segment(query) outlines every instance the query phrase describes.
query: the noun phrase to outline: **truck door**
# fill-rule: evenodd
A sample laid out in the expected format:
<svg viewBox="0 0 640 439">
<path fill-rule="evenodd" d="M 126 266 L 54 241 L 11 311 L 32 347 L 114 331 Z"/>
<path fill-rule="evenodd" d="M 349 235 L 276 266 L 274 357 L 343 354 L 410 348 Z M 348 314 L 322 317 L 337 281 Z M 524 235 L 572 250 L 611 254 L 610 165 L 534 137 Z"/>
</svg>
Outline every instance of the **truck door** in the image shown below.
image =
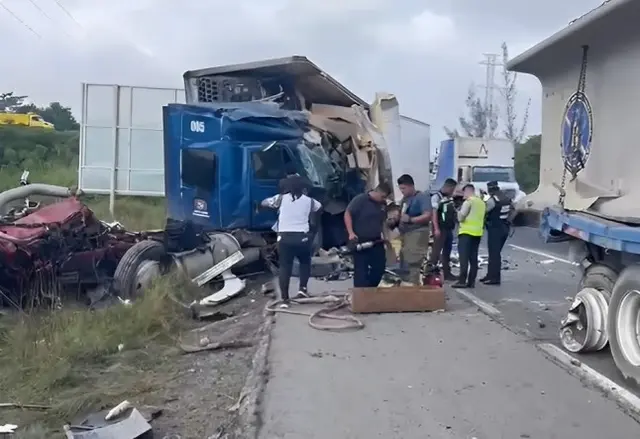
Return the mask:
<svg viewBox="0 0 640 439">
<path fill-rule="evenodd" d="M 183 205 L 186 210 L 185 217 L 191 219 L 196 223 L 216 228 L 220 227 L 220 211 L 218 203 L 218 158 L 215 152 L 202 148 L 182 148 L 181 153 L 181 163 L 180 188 Z"/>
<path fill-rule="evenodd" d="M 251 227 L 255 230 L 267 230 L 271 228 L 277 219 L 277 213 L 269 209 L 259 209 L 260 202 L 266 198 L 275 195 L 279 193 L 279 181 L 287 176 L 287 167 L 291 167 L 293 161 L 289 152 L 281 144 L 269 144 L 269 145 L 250 150 L 251 173 L 252 171 L 251 186 L 251 198 L 253 209 L 251 220 Z"/>
</svg>

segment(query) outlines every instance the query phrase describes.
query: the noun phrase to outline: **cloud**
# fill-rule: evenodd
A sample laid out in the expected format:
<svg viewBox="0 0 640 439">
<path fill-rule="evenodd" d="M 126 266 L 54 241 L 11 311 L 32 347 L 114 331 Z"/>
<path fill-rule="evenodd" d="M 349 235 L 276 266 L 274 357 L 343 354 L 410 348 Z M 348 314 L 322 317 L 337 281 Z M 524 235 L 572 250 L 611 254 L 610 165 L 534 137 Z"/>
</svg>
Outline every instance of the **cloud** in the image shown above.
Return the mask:
<svg viewBox="0 0 640 439">
<path fill-rule="evenodd" d="M 182 73 L 187 70 L 297 54 L 307 56 L 363 98 L 370 101 L 376 91 L 388 91 L 397 95 L 403 112 L 432 124 L 435 143 L 443 134 L 441 126 L 455 124 L 459 115 L 464 112 L 464 99 L 470 82 L 483 83 L 482 53 L 499 52 L 502 41 L 509 41 L 513 57 L 523 47 L 538 41 L 598 4 L 602 0 L 541 0 L 534 5 L 506 0 L 425 0 L 232 0 L 33 0 L 41 10 L 26 0 L 0 0 L 42 38 L 38 38 L 0 7 L 0 36 L 5 60 L 17 60 L 0 77 L 0 91 L 15 91 L 41 103 L 58 100 L 79 110 L 81 81 L 174 87 L 182 86 Z M 521 100 L 532 97 L 536 106 L 540 99 L 539 84 L 522 77 Z M 530 132 L 539 131 L 540 116 L 538 109 L 530 115 Z M 58 4 L 66 8 L 70 17 Z"/>
<path fill-rule="evenodd" d="M 440 15 L 425 9 L 418 14 L 400 22 L 385 24 L 377 28 L 369 29 L 376 42 L 385 49 L 405 51 L 411 53 L 439 52 L 446 55 L 446 44 L 452 44 L 456 38 L 456 27 L 454 21 L 451 17 Z"/>
</svg>

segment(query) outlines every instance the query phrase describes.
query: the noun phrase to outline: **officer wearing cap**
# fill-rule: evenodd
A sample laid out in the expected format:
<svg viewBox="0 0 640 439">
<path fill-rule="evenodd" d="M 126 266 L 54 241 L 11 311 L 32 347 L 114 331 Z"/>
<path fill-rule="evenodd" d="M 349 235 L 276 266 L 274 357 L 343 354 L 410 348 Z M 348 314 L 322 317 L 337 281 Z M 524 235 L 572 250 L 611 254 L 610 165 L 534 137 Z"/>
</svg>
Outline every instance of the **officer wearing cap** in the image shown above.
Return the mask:
<svg viewBox="0 0 640 439">
<path fill-rule="evenodd" d="M 497 181 L 490 181 L 487 185 L 488 197 L 486 200 L 486 217 L 485 224 L 487 231 L 487 242 L 489 262 L 486 276 L 479 281 L 487 285 L 499 285 L 501 281 L 501 277 L 500 273 L 502 260 L 501 255 L 501 251 L 509 235 L 510 227 L 512 221 L 515 214 L 515 209 L 512 202 L 500 189 Z"/>
</svg>

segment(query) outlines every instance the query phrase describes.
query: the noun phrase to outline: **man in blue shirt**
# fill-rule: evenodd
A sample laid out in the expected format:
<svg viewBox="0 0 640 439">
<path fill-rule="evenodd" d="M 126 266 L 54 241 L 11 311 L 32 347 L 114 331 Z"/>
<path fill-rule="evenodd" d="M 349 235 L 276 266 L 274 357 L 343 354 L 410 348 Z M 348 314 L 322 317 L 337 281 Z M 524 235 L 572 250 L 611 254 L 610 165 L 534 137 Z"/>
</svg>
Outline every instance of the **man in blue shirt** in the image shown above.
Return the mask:
<svg viewBox="0 0 640 439">
<path fill-rule="evenodd" d="M 416 285 L 420 285 L 420 273 L 424 258 L 428 249 L 430 233 L 429 224 L 431 219 L 432 211 L 431 203 L 428 194 L 416 190 L 413 178 L 409 174 L 404 174 L 398 178 L 397 183 L 403 198 L 401 202 L 401 216 L 398 228 L 401 235 L 402 246 L 401 255 L 402 259 L 409 269 L 408 281 Z"/>
</svg>

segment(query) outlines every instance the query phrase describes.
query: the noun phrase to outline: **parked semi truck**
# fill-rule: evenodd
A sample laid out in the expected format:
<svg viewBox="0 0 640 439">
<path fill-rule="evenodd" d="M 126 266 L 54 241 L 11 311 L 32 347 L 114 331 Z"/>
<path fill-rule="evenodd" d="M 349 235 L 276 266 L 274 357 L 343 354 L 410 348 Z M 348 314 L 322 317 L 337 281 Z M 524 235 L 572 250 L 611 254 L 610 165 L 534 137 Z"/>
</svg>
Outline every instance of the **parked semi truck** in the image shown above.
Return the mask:
<svg viewBox="0 0 640 439">
<path fill-rule="evenodd" d="M 496 180 L 505 194 L 515 202 L 519 201 L 526 195 L 521 190 L 515 178 L 514 163 L 514 146 L 511 141 L 504 139 L 490 139 L 458 137 L 441 142 L 433 171 L 433 180 L 432 189 L 437 190 L 447 178 L 453 178 L 462 183 L 473 183 L 478 192 L 487 191 L 487 182 Z"/>
<path fill-rule="evenodd" d="M 640 233 L 640 176 L 637 166 L 640 155 L 635 134 L 637 123 L 637 103 L 640 96 L 640 77 L 636 73 L 640 65 L 640 3 L 636 0 L 616 0 L 607 2 L 572 22 L 569 26 L 510 61 L 509 70 L 535 75 L 542 85 L 542 136 L 539 188 L 521 202 L 522 207 L 540 213 L 540 232 L 547 242 L 570 241 L 570 257 L 582 270 L 575 299 L 561 325 L 560 335 L 563 346 L 571 352 L 599 351 L 609 345 L 615 364 L 625 378 L 640 384 Z"/>
</svg>

